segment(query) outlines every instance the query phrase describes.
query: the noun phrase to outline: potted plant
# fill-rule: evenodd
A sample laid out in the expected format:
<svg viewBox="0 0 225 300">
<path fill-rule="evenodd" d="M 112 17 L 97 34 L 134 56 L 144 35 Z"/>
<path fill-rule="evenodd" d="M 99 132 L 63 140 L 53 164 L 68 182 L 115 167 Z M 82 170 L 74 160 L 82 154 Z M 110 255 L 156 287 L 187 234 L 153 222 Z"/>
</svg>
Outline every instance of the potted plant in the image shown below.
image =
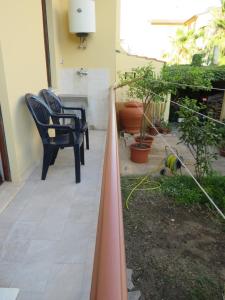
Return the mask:
<svg viewBox="0 0 225 300">
<path fill-rule="evenodd" d="M 148 156 L 150 152 L 152 143 L 153 142 L 153 138 L 147 134 L 146 133 L 147 124 L 146 115 L 148 104 L 148 100 L 146 96 L 143 102 L 143 113 L 141 122 L 140 133 L 139 135 L 135 137 L 135 143 L 131 144 L 130 149 L 130 157 L 131 161 L 138 163 L 144 163 L 148 162 Z"/>
<path fill-rule="evenodd" d="M 153 102 L 158 102 L 162 101 L 163 96 L 168 93 L 168 88 L 159 80 L 161 74 L 157 77 L 151 64 L 133 69 L 130 73 L 126 72 L 126 73 L 120 75 L 120 86 L 127 85 L 128 89 L 129 96 L 140 99 L 143 105 L 143 114 L 141 122 L 140 135 L 136 138 L 136 142 L 130 146 L 131 154 L 131 160 L 138 163 L 144 163 L 148 161 L 148 155 L 150 151 L 153 138 L 146 134 L 146 130 L 150 124 L 148 116 L 148 112 L 150 108 L 150 104 Z"/>
<path fill-rule="evenodd" d="M 150 125 L 148 128 L 148 131 L 151 136 L 156 136 L 158 133 L 160 129 L 160 128 L 156 122 L 154 126 Z"/>
<path fill-rule="evenodd" d="M 172 128 L 170 124 L 168 123 L 170 122 L 165 122 L 163 119 L 160 123 L 159 130 L 159 132 L 163 134 L 167 134 L 171 132 Z"/>
<path fill-rule="evenodd" d="M 144 143 L 149 145 L 151 148 L 152 142 L 153 144 L 154 139 L 153 137 L 147 134 L 145 134 L 144 139 Z M 139 135 L 135 137 L 135 141 L 138 143 L 140 143 L 141 139 L 141 136 Z"/>
<path fill-rule="evenodd" d="M 120 111 L 119 115 L 120 117 L 120 122 L 124 131 L 131 134 L 135 134 L 140 132 L 141 123 L 143 115 L 143 105 L 141 102 L 135 101 L 127 101 L 124 106 Z"/>
</svg>

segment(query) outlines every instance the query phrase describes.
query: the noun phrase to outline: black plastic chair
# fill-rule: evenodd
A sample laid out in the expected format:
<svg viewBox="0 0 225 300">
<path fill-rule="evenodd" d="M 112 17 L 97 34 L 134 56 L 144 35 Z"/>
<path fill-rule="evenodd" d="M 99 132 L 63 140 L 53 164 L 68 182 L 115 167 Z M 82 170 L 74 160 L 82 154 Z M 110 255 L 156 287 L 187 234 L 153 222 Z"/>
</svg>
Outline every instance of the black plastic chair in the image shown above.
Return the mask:
<svg viewBox="0 0 225 300">
<path fill-rule="evenodd" d="M 79 183 L 81 179 L 80 170 L 80 164 L 84 165 L 84 151 L 83 134 L 80 130 L 80 120 L 74 116 L 63 114 L 64 115 L 58 114 L 56 115 L 51 112 L 47 105 L 43 102 L 41 98 L 32 94 L 26 94 L 25 98 L 28 108 L 32 115 L 35 122 L 41 138 L 43 145 L 43 160 L 42 175 L 41 179 L 44 180 L 46 179 L 47 172 L 50 165 L 54 165 L 59 149 L 59 148 L 70 147 L 74 147 L 75 165 L 75 173 L 76 183 Z M 58 118 L 58 122 L 60 118 L 69 118 L 74 120 L 74 126 L 55 124 L 50 124 L 50 118 Z M 50 137 L 48 131 L 50 129 L 54 129 L 58 131 L 62 131 L 64 133 L 54 137 Z"/>
<path fill-rule="evenodd" d="M 86 113 L 84 108 L 76 107 L 67 107 L 63 105 L 61 100 L 60 97 L 55 94 L 50 90 L 46 89 L 44 89 L 40 91 L 40 95 L 42 96 L 46 103 L 54 113 L 59 114 L 64 113 L 65 110 L 76 110 L 80 112 L 81 116 L 81 129 L 85 134 L 86 144 L 86 148 L 89 149 L 89 133 L 88 126 L 86 120 Z M 58 119 L 56 118 L 57 119 L 53 119 L 53 123 L 56 124 L 58 124 Z"/>
</svg>

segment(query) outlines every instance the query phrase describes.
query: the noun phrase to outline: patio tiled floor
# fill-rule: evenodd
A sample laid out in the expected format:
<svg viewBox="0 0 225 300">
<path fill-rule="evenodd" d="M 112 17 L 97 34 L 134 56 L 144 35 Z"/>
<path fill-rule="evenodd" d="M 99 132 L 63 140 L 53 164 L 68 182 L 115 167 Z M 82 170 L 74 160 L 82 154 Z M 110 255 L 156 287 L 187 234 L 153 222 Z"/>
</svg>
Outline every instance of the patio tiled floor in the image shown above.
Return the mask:
<svg viewBox="0 0 225 300">
<path fill-rule="evenodd" d="M 105 142 L 105 131 L 91 131 L 90 136 L 91 143 L 90 150 L 85 152 L 85 166 L 82 166 L 82 180 L 80 184 L 75 184 L 74 165 L 73 153 L 72 149 L 65 149 L 59 152 L 55 165 L 49 169 L 46 181 L 40 181 L 41 167 L 36 169 L 8 206 L 0 215 L 0 287 L 20 288 L 18 300 L 88 300 L 90 288 L 98 213 Z"/>
</svg>

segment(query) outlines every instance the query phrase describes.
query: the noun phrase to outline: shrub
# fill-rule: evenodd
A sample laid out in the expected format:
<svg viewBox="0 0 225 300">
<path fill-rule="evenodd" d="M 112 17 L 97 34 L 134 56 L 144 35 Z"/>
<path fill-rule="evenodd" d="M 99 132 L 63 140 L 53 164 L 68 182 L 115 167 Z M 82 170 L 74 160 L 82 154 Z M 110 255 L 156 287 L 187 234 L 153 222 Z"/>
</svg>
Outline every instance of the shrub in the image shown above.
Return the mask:
<svg viewBox="0 0 225 300">
<path fill-rule="evenodd" d="M 181 134 L 179 138 L 180 142 L 185 144 L 188 148 L 190 152 L 195 160 L 195 174 L 199 179 L 203 177 L 212 173 L 212 161 L 217 158 L 217 154 L 213 148 L 219 144 L 221 140 L 221 135 L 215 123 L 211 120 L 203 117 L 193 112 L 194 111 L 198 113 L 204 111 L 205 107 L 201 104 L 197 104 L 197 100 L 193 99 L 185 98 L 182 103 L 185 107 L 182 107 L 178 113 L 179 117 L 183 120 L 178 124 L 179 131 Z"/>
<path fill-rule="evenodd" d="M 190 176 L 181 175 L 183 176 L 164 177 L 160 179 L 163 193 L 173 198 L 176 202 L 186 204 L 209 204 L 209 201 Z M 225 176 L 211 176 L 202 178 L 201 184 L 206 191 L 213 200 L 222 211 L 225 212 Z"/>
</svg>

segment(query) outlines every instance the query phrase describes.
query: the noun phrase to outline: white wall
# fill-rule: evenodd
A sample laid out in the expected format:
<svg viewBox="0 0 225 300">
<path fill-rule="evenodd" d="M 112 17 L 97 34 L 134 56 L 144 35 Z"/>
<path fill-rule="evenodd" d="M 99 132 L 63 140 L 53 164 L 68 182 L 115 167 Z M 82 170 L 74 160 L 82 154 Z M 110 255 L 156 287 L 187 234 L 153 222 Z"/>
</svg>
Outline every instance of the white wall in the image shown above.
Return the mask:
<svg viewBox="0 0 225 300">
<path fill-rule="evenodd" d="M 81 69 L 79 68 L 63 68 L 60 72 L 59 85 L 59 89 L 57 92 L 60 94 L 67 95 L 86 96 L 88 100 L 87 107 L 87 119 L 89 126 L 90 126 L 96 129 L 107 129 L 108 111 L 108 105 L 110 82 L 110 73 L 109 69 L 84 69 L 88 72 L 88 76 L 81 76 L 76 73 Z"/>
</svg>

